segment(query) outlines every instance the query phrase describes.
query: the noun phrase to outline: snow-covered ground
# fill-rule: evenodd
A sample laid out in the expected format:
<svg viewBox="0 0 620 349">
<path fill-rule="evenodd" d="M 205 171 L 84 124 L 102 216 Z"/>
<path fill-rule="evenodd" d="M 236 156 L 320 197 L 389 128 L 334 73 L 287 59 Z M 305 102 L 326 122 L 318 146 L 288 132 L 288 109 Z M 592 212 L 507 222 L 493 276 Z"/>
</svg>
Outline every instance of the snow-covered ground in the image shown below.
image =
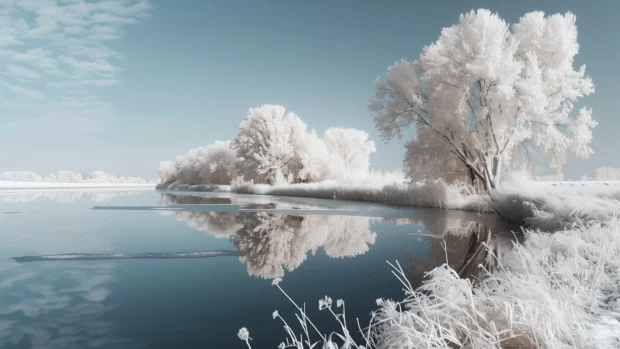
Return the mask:
<svg viewBox="0 0 620 349">
<path fill-rule="evenodd" d="M 6 171 L 0 173 L 0 190 L 15 189 L 62 189 L 85 188 L 146 188 L 155 187 L 156 181 L 146 179 L 137 177 L 125 176 L 115 176 L 102 171 L 97 171 L 90 173 L 78 173 L 70 171 L 60 171 L 53 173 L 42 175 L 27 171 Z"/>
<path fill-rule="evenodd" d="M 473 193 L 465 186 L 457 184 L 447 184 L 439 180 L 409 184 L 404 183 L 393 176 L 385 177 L 378 175 L 363 181 L 352 184 L 335 181 L 326 181 L 315 183 L 270 185 L 236 181 L 229 185 L 211 185 L 157 184 L 157 190 L 177 191 L 230 192 L 261 195 L 290 196 L 361 201 L 400 206 L 422 207 L 464 210 L 478 212 L 496 212 L 509 221 L 534 226 L 534 220 L 530 219 L 535 215 L 532 209 L 536 209 L 539 217 L 546 210 L 555 210 L 555 214 L 563 210 L 563 203 L 574 201 L 570 204 L 578 208 L 581 203 L 590 203 L 581 209 L 585 211 L 594 206 L 599 208 L 606 207 L 605 211 L 607 215 L 615 208 L 605 198 L 615 196 L 616 200 L 620 200 L 620 181 L 577 181 L 547 182 L 525 181 L 517 183 L 508 183 L 499 188 L 499 195 L 492 197 Z M 533 204 L 517 205 L 533 201 Z M 538 224 L 545 223 L 539 219 Z M 569 210 L 561 215 L 569 214 Z"/>
<path fill-rule="evenodd" d="M 79 173 L 71 171 L 59 171 L 47 174 L 39 174 L 29 171 L 6 171 L 4 172 L 0 172 L 0 182 L 4 181 L 9 182 L 27 182 L 50 183 L 103 183 L 128 183 L 139 184 L 156 183 L 156 181 L 138 177 L 126 176 L 118 176 L 107 173 L 103 171 L 96 171 L 88 173 Z"/>
<path fill-rule="evenodd" d="M 82 189 L 86 188 L 93 189 L 100 188 L 98 189 L 107 188 L 111 189 L 122 188 L 128 189 L 137 188 L 153 188 L 157 185 L 154 183 L 116 183 L 112 182 L 108 183 L 86 182 L 78 183 L 52 182 L 34 182 L 12 181 L 6 181 L 0 180 L 0 190 L 29 189 L 76 189 L 74 188 Z"/>
</svg>

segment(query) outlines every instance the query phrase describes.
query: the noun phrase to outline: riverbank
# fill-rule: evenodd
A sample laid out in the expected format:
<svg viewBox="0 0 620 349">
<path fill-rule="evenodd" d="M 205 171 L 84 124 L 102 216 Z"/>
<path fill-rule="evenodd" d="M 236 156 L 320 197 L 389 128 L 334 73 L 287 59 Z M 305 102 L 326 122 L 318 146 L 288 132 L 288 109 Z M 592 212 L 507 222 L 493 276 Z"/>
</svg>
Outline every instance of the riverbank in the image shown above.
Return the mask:
<svg viewBox="0 0 620 349">
<path fill-rule="evenodd" d="M 579 348 L 618 348 L 620 340 L 620 223 L 618 216 L 620 209 L 620 182 L 536 182 L 502 187 L 492 196 L 473 195 L 458 187 L 435 182 L 431 184 L 407 186 L 395 184 L 365 188 L 322 183 L 282 186 L 232 185 L 229 191 L 255 194 L 322 197 L 375 202 L 405 206 L 416 206 L 494 212 L 507 220 L 522 225 L 525 241 L 513 244 L 511 249 L 498 250 L 486 245 L 493 267 L 483 270 L 484 278 L 476 283 L 460 278 L 457 272 L 446 265 L 437 268 L 427 274 L 427 279 L 419 289 L 413 289 L 398 266 L 395 271 L 405 286 L 405 297 L 403 301 L 378 300 L 374 324 L 369 328 L 374 340 L 363 344 L 368 348 L 416 348 L 422 346 L 436 348 L 506 348 L 510 347 Z"/>
<path fill-rule="evenodd" d="M 408 184 L 376 180 L 361 184 L 345 184 L 334 181 L 327 181 L 318 183 L 271 185 L 236 182 L 229 185 L 193 185 L 169 183 L 157 185 L 156 189 L 165 191 L 198 192 L 228 192 L 261 195 L 286 196 L 347 200 L 377 203 L 396 206 L 417 207 L 463 210 L 477 212 L 495 213 L 510 222 L 530 228 L 551 231 L 568 227 L 579 221 L 592 221 L 608 219 L 620 206 L 620 181 L 598 182 L 523 182 L 504 185 L 493 196 L 474 194 L 468 187 L 458 184 L 447 184 L 441 181 Z"/>
</svg>

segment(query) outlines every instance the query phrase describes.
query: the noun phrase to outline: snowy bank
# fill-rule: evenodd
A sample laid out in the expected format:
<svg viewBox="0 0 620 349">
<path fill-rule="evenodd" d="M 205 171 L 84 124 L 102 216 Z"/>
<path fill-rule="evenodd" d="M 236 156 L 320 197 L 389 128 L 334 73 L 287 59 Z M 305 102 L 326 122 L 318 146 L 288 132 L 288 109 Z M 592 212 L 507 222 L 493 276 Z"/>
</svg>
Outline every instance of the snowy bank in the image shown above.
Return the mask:
<svg viewBox="0 0 620 349">
<path fill-rule="evenodd" d="M 562 229 L 568 229 L 578 224 L 609 221 L 620 212 L 620 181 L 601 182 L 587 181 L 566 181 L 564 182 L 526 182 L 518 184 L 510 184 L 502 186 L 499 191 L 491 196 L 492 210 L 506 220 L 526 227 L 550 232 Z"/>
<path fill-rule="evenodd" d="M 365 186 L 340 185 L 332 182 L 271 186 L 238 183 L 228 187 L 214 187 L 209 189 L 257 194 L 306 196 L 380 202 L 397 205 L 493 211 L 509 221 L 520 223 L 524 228 L 524 243 L 514 242 L 511 248 L 493 245 L 493 240 L 486 246 L 488 255 L 482 271 L 485 276 L 482 280 L 460 278 L 457 272 L 445 264 L 427 273 L 425 283 L 418 289 L 413 288 L 400 267 L 394 271 L 405 287 L 405 299 L 399 302 L 381 299 L 373 316 L 372 325 L 366 329 L 362 345 L 368 348 L 512 348 L 617 348 L 620 343 L 620 267 L 620 182 L 524 182 L 504 186 L 490 197 L 473 195 L 457 185 L 448 185 L 442 182 L 410 185 L 396 184 Z M 351 340 L 352 327 L 347 329 L 346 322 L 338 337 Z M 331 299 L 327 297 L 319 303 L 321 308 L 333 312 Z M 310 322 L 299 307 L 297 320 L 303 321 L 302 328 Z M 294 342 L 290 328 L 285 325 L 290 341 Z M 337 322 L 345 316 L 334 313 Z M 345 302 L 337 300 L 337 309 Z"/>
<path fill-rule="evenodd" d="M 484 211 L 488 201 L 488 197 L 474 194 L 465 186 L 457 184 L 447 184 L 440 180 L 410 184 L 406 184 L 393 181 L 377 179 L 376 181 L 365 181 L 364 183 L 348 184 L 333 180 L 314 183 L 269 185 L 265 184 L 256 184 L 249 182 L 235 182 L 230 185 L 203 185 L 167 184 L 158 184 L 156 189 L 166 191 L 192 191 L 215 192 L 229 192 L 259 195 L 286 196 L 346 200 L 378 203 L 397 206 L 426 207 L 431 208 L 454 209 L 474 211 Z"/>
<path fill-rule="evenodd" d="M 462 210 L 478 212 L 495 212 L 507 221 L 528 227 L 548 231 L 566 228 L 581 221 L 607 220 L 620 208 L 620 182 L 537 182 L 531 181 L 503 185 L 493 196 L 474 194 L 467 187 L 458 183 L 448 184 L 439 180 L 409 184 L 399 183 L 390 178 L 385 181 L 378 176 L 361 184 L 344 184 L 337 181 L 326 181 L 315 183 L 270 185 L 247 182 L 235 182 L 230 185 L 191 185 L 170 183 L 156 185 L 158 190 L 177 191 L 228 192 L 261 195 L 288 196 L 348 200 L 379 203 L 388 205 Z"/>
<path fill-rule="evenodd" d="M 415 348 L 419 347 L 446 348 L 617 348 L 620 341 L 620 298 L 618 287 L 620 283 L 620 222 L 615 217 L 609 221 L 583 225 L 551 234 L 526 230 L 526 241 L 499 255 L 491 255 L 494 267 L 486 272 L 486 278 L 478 282 L 459 278 L 455 271 L 445 265 L 432 270 L 421 288 L 413 290 L 405 278 L 401 278 L 406 287 L 406 299 L 401 302 L 380 299 L 375 330 L 378 348 Z"/>
</svg>

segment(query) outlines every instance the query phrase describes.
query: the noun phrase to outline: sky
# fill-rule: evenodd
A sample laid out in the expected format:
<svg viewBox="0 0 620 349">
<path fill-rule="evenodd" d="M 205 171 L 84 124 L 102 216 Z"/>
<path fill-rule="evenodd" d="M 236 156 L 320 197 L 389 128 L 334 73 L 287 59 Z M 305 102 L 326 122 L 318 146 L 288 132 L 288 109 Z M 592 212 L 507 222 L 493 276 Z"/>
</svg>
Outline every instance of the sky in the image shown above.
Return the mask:
<svg viewBox="0 0 620 349">
<path fill-rule="evenodd" d="M 268 103 L 284 105 L 319 133 L 332 126 L 351 127 L 365 130 L 377 144 L 377 152 L 370 157 L 373 170 L 400 170 L 405 149 L 399 140 L 383 142 L 366 107 L 374 93 L 376 77 L 385 76 L 387 67 L 401 58 L 415 60 L 424 46 L 436 40 L 442 28 L 457 23 L 459 14 L 478 8 L 489 8 L 512 24 L 527 11 L 542 10 L 548 14 L 571 11 L 577 16 L 580 48 L 575 65 L 586 64 L 586 72 L 592 77 L 597 91 L 579 103 L 591 108 L 599 125 L 594 129 L 593 154 L 587 161 L 570 156 L 564 170 L 565 177 L 576 179 L 601 167 L 620 167 L 617 106 L 620 47 L 617 42 L 620 1 L 610 0 L 591 2 L 573 0 L 535 1 L 265 1 L 131 1 L 117 0 L 96 2 L 79 0 L 37 1 L 0 0 L 0 171 L 25 170 L 41 173 L 63 170 L 82 172 L 101 170 L 118 175 L 154 177 L 160 160 L 171 160 L 191 148 L 234 138 L 238 123 L 245 117 L 248 108 Z"/>
</svg>

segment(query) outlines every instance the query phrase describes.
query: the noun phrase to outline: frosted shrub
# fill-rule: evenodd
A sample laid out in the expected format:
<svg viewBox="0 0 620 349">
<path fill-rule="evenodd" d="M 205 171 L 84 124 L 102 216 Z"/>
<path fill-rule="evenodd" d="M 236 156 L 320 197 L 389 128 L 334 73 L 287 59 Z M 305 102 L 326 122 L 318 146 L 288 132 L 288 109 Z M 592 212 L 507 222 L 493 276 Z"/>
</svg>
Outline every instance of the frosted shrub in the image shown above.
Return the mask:
<svg viewBox="0 0 620 349">
<path fill-rule="evenodd" d="M 305 316 L 305 309 L 297 305 L 278 285 L 279 278 L 274 283 L 297 308 L 297 317 L 304 334 L 298 336 L 276 311 L 274 318 L 282 319 L 288 338 L 283 347 L 310 348 L 318 341 L 320 348 L 387 348 L 391 349 L 438 348 L 616 348 L 620 342 L 620 302 L 617 297 L 620 280 L 620 223 L 615 216 L 608 222 L 580 226 L 553 234 L 526 230 L 527 240 L 522 244 L 515 243 L 512 249 L 497 255 L 489 248 L 488 252 L 497 265 L 491 270 L 486 270 L 484 279 L 474 282 L 460 278 L 455 270 L 444 264 L 426 273 L 426 279 L 418 289 L 413 289 L 399 264 L 392 265 L 394 274 L 402 283 L 406 298 L 400 302 L 383 299 L 377 300 L 378 310 L 372 313 L 370 323 L 366 328 L 357 327 L 364 344 L 355 344 L 347 325 L 344 301 L 338 300 L 335 305 L 342 308 L 342 313 L 333 312 L 333 301 L 328 297 L 319 301 L 319 309 L 331 312 L 341 328 L 338 333 L 324 334 Z M 334 343 L 333 338 L 339 340 L 339 346 Z"/>
<path fill-rule="evenodd" d="M 236 175 L 236 153 L 231 147 L 231 142 L 227 141 L 217 141 L 204 147 L 200 147 L 192 149 L 186 154 L 178 157 L 174 163 L 167 161 L 161 162 L 158 172 L 161 183 L 175 183 L 195 185 L 198 184 L 229 184 Z"/>
</svg>

